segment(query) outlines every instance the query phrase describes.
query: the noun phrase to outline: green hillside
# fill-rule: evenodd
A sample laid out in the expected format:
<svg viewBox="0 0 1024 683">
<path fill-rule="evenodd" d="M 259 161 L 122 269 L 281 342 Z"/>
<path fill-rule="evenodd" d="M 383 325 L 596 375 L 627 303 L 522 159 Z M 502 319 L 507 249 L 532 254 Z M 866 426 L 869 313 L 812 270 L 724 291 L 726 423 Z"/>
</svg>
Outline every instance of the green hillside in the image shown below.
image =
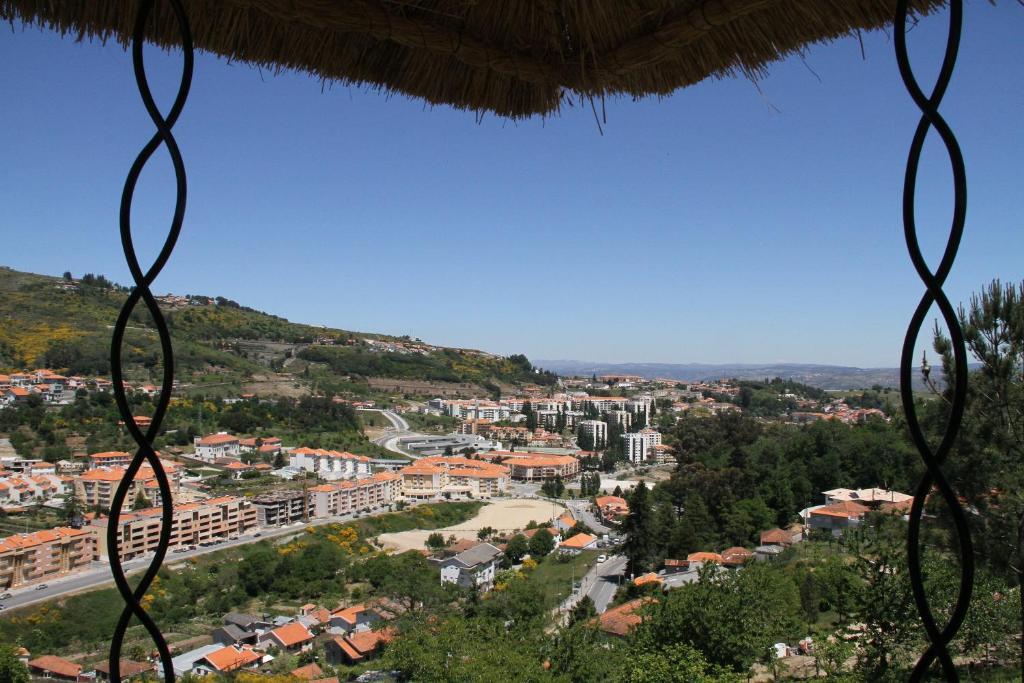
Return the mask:
<svg viewBox="0 0 1024 683">
<path fill-rule="evenodd" d="M 525 382 L 553 384 L 555 375 L 536 372 L 525 356 L 502 357 L 477 351 L 432 346 L 416 340 L 294 323 L 220 297 L 191 295 L 160 304 L 174 341 L 177 380 L 189 386 L 235 389 L 252 382 L 276 383 L 294 390 L 305 388 L 348 389 L 358 393 L 368 377 L 377 377 L 444 382 L 473 383 L 484 387 Z M 0 371 L 34 367 L 62 368 L 71 374 L 109 375 L 109 345 L 111 327 L 129 290 L 100 276 L 88 275 L 72 280 L 20 272 L 0 266 Z M 147 309 L 140 305 L 132 316 L 123 351 L 130 381 L 152 381 L 159 378 L 161 362 L 158 337 Z"/>
</svg>

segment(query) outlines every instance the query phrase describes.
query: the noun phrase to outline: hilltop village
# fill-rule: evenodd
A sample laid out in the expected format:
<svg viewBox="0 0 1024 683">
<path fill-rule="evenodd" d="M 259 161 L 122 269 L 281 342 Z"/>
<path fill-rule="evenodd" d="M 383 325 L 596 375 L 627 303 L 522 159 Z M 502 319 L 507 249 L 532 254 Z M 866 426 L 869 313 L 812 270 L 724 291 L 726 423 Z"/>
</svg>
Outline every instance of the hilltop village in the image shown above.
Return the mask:
<svg viewBox="0 0 1024 683">
<path fill-rule="evenodd" d="M 857 426 L 888 419 L 876 396 L 856 403 L 788 382 L 681 382 L 618 376 L 560 378 L 554 387 L 525 385 L 517 396 L 360 400 L 336 396 L 317 400 L 360 422 L 378 451 L 370 456 L 257 430 L 208 432 L 159 442 L 155 463 L 148 460 L 132 476 L 112 537 L 110 506 L 135 454 L 130 450 L 67 452 L 0 455 L 0 504 L 9 530 L 23 517 L 28 527 L 44 519 L 60 519 L 62 524 L 12 534 L 0 539 L 0 584 L 9 607 L 43 595 L 60 598 L 63 586 L 102 584 L 111 538 L 115 538 L 122 563 L 141 566 L 159 549 L 164 477 L 173 508 L 168 559 L 193 562 L 270 540 L 303 549 L 303 541 L 345 533 L 365 544 L 358 552 L 418 553 L 439 587 L 485 594 L 551 557 L 580 571 L 579 579 L 552 602 L 557 612 L 567 614 L 582 604 L 593 611 L 598 628 L 610 637 L 625 638 L 640 621 L 645 598 L 631 598 L 639 591 L 665 591 L 698 581 L 707 567 L 733 571 L 752 562 L 769 562 L 816 533 L 839 537 L 874 511 L 907 512 L 912 496 L 883 488 L 821 490 L 784 528 L 769 519 L 742 532 L 750 542 L 723 546 L 690 544 L 684 553 L 641 563 L 628 553 L 630 504 L 637 486 L 645 490 L 667 480 L 678 465 L 678 423 L 688 420 L 748 419 L 795 429 L 818 421 Z M 178 675 L 281 669 L 282 662 L 310 662 L 287 673 L 323 681 L 324 666 L 370 670 L 373 658 L 402 636 L 400 602 L 384 591 L 368 600 L 302 604 L 294 613 L 273 616 L 228 612 L 197 648 L 175 647 Z M 110 380 L 40 369 L 0 375 L 0 414 L 74 409 L 110 394 Z M 365 539 L 353 524 L 410 515 L 459 504 L 472 506 L 448 526 L 386 532 Z M 31 672 L 57 678 L 90 674 L 88 663 L 39 652 L 23 656 Z M 224 398 L 212 406 L 222 417 L 275 402 L 250 395 Z M 126 386 L 132 401 L 143 406 L 159 391 L 152 385 Z M 125 664 L 139 675 L 157 666 L 149 657 Z M 782 654 L 811 657 L 810 639 Z M 145 432 L 152 420 L 140 413 L 134 423 Z M 117 443 L 128 442 L 122 421 Z M 187 413 L 186 400 L 171 399 Z"/>
</svg>

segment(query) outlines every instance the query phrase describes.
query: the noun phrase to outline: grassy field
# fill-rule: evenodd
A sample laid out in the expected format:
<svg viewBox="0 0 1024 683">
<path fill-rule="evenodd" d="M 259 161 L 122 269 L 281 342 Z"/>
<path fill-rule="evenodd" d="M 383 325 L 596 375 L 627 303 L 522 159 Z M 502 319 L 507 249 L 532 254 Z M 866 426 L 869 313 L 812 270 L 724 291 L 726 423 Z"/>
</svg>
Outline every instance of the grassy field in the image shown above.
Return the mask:
<svg viewBox="0 0 1024 683">
<path fill-rule="evenodd" d="M 579 581 L 596 562 L 598 551 L 584 551 L 567 561 L 562 561 L 556 553 L 551 553 L 530 573 L 529 580 L 543 588 L 546 607 L 552 609 L 571 592 L 574 581 Z"/>
<path fill-rule="evenodd" d="M 419 505 L 403 511 L 363 518 L 353 523 L 357 528 L 361 536 L 372 537 L 384 533 L 407 531 L 417 529 L 437 529 L 461 523 L 475 516 L 484 503 L 477 501 L 470 502 L 453 502 Z"/>
<path fill-rule="evenodd" d="M 403 416 L 414 430 L 429 433 L 447 434 L 454 430 L 458 423 L 458 420 L 452 417 L 417 413 L 404 413 Z"/>
</svg>

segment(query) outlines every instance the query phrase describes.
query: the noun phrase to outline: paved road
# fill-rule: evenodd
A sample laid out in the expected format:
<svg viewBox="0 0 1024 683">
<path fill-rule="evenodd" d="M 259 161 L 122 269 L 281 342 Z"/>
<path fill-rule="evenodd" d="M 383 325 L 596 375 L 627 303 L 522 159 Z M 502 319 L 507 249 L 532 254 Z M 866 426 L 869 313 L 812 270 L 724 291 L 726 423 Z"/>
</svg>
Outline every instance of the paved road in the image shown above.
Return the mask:
<svg viewBox="0 0 1024 683">
<path fill-rule="evenodd" d="M 571 510 L 573 517 L 577 520 L 582 521 L 596 532 L 600 534 L 605 534 L 609 533 L 613 530 L 601 522 L 597 516 L 592 513 L 591 508 L 591 502 L 587 499 L 581 499 L 577 500 L 566 500 L 566 506 Z"/>
<path fill-rule="evenodd" d="M 108 563 L 95 561 L 88 570 L 48 581 L 46 589 L 38 590 L 33 586 L 9 591 L 13 596 L 0 601 L 4 611 L 46 601 L 66 595 L 99 587 L 113 582 Z M 164 566 L 174 566 L 193 557 L 263 540 L 286 537 L 302 533 L 307 524 L 300 522 L 287 526 L 257 529 L 234 540 L 227 540 L 213 546 L 201 547 L 185 552 L 169 552 L 165 559 Z M 122 564 L 127 575 L 135 574 L 147 569 L 152 555 L 147 555 Z M 307 526 L 315 526 L 348 521 L 354 518 L 351 514 L 311 520 Z M 387 508 L 362 515 L 387 512 Z"/>
<path fill-rule="evenodd" d="M 560 616 L 562 623 L 566 623 L 571 610 L 583 596 L 589 596 L 594 603 L 596 609 L 599 614 L 607 610 L 608 605 L 613 599 L 626 566 L 626 557 L 619 555 L 612 555 L 605 562 L 595 564 L 580 581 L 580 588 L 562 602 L 560 606 L 555 610 Z"/>
<path fill-rule="evenodd" d="M 413 459 L 417 459 L 422 456 L 413 452 L 402 449 L 398 442 L 400 438 L 419 436 L 428 436 L 412 430 L 408 422 L 398 414 L 389 410 L 368 408 L 359 410 L 379 413 L 391 422 L 392 427 L 388 428 L 386 434 L 374 440 L 375 443 L 391 451 Z"/>
<path fill-rule="evenodd" d="M 612 555 L 606 562 L 595 565 L 594 570 L 594 576 L 590 579 L 587 593 L 593 601 L 596 609 L 599 614 L 606 611 L 616 592 L 625 571 L 626 563 L 625 555 Z"/>
</svg>

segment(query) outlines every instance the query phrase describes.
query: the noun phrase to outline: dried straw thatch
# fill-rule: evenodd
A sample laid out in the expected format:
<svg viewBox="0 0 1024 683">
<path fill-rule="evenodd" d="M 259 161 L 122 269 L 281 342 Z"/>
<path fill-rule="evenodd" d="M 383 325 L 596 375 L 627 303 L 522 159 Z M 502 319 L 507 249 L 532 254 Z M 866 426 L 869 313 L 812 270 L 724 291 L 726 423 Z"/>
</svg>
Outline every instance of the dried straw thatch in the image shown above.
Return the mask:
<svg viewBox="0 0 1024 683">
<path fill-rule="evenodd" d="M 709 77 L 740 73 L 755 77 L 771 62 L 808 44 L 884 25 L 894 16 L 893 0 L 184 0 L 197 47 L 226 57 L 266 67 L 303 70 L 329 81 L 370 85 L 453 106 L 518 117 L 555 112 L 565 97 L 645 96 L 666 94 Z M 130 38 L 136 0 L 0 0 L 0 17 L 45 25 L 75 36 L 112 37 L 125 44 Z M 151 37 L 159 45 L 174 46 L 179 36 L 168 3 L 157 3 Z M 914 10 L 923 14 L 944 4 L 942 0 L 910 0 Z"/>
</svg>

